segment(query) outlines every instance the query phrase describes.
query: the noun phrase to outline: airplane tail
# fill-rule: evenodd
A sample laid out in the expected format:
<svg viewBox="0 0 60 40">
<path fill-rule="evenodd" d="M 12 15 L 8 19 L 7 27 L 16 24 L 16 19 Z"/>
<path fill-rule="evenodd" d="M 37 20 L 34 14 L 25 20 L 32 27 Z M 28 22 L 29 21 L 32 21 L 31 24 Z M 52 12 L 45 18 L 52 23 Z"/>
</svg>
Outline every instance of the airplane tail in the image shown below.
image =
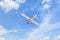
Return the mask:
<svg viewBox="0 0 60 40">
<path fill-rule="evenodd" d="M 34 18 L 38 18 L 38 16 L 36 15 L 34 15 Z"/>
<path fill-rule="evenodd" d="M 32 19 L 34 20 L 34 19 L 38 18 L 37 14 L 36 16 L 35 14 Z"/>
</svg>

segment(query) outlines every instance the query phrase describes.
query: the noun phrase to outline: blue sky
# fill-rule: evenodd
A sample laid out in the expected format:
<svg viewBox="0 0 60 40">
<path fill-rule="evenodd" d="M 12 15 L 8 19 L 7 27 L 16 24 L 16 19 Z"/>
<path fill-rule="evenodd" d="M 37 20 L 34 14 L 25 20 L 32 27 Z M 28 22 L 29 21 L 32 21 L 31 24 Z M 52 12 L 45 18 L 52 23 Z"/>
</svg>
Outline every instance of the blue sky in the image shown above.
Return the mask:
<svg viewBox="0 0 60 40">
<path fill-rule="evenodd" d="M 39 39 L 44 40 L 49 39 L 52 40 L 56 40 L 54 39 L 58 40 L 56 39 L 60 38 L 60 0 L 1 0 L 0 3 L 0 40 L 41 40 Z M 27 24 L 27 20 L 22 16 L 21 17 L 21 13 L 23 13 L 32 18 L 33 18 L 33 17 L 36 13 L 38 16 L 38 18 L 34 20 L 36 21 L 41 25 L 38 26 L 36 25 L 32 23 L 33 24 Z"/>
</svg>

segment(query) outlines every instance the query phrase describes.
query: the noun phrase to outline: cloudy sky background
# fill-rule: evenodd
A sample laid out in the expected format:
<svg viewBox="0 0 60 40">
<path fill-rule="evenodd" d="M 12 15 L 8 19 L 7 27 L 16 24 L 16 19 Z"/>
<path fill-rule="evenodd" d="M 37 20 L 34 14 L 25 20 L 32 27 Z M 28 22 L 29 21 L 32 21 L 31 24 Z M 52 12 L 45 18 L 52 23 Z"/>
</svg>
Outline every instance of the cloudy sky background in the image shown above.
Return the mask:
<svg viewBox="0 0 60 40">
<path fill-rule="evenodd" d="M 60 0 L 0 0 L 0 40 L 44 40 L 48 39 L 52 40 L 60 38 L 59 34 L 60 36 Z M 33 24 L 27 24 L 27 20 L 23 17 L 22 18 L 21 13 L 25 13 L 27 15 L 32 18 L 36 13 L 38 16 L 38 17 L 39 18 L 35 19 L 40 25 L 38 26 L 32 23 Z"/>
</svg>

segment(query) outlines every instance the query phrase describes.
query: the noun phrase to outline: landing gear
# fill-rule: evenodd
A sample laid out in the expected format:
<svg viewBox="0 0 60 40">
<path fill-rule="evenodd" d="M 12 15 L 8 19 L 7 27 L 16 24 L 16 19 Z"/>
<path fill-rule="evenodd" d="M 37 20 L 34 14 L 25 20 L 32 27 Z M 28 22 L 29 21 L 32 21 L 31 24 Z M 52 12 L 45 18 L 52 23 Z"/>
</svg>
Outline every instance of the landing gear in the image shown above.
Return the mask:
<svg viewBox="0 0 60 40">
<path fill-rule="evenodd" d="M 27 24 L 33 24 L 28 22 L 27 22 Z"/>
<path fill-rule="evenodd" d="M 28 21 L 27 24 L 29 24 Z"/>
</svg>

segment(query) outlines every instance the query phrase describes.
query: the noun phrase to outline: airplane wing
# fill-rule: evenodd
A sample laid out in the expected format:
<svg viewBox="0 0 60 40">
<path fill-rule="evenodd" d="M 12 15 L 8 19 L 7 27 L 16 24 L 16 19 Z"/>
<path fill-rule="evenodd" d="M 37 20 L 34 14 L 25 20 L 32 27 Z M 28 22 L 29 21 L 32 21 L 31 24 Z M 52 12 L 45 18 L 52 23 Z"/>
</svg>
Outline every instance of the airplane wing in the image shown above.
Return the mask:
<svg viewBox="0 0 60 40">
<path fill-rule="evenodd" d="M 22 13 L 21 15 L 27 19 L 28 20 L 31 18 L 26 15 Z M 39 23 L 33 20 L 30 22 L 32 22 L 37 25 L 39 25 Z"/>
<path fill-rule="evenodd" d="M 28 16 L 22 13 L 21 15 L 27 19 L 27 20 L 30 19 Z"/>
<path fill-rule="evenodd" d="M 39 25 L 39 23 L 33 20 L 32 22 L 37 25 Z"/>
</svg>

